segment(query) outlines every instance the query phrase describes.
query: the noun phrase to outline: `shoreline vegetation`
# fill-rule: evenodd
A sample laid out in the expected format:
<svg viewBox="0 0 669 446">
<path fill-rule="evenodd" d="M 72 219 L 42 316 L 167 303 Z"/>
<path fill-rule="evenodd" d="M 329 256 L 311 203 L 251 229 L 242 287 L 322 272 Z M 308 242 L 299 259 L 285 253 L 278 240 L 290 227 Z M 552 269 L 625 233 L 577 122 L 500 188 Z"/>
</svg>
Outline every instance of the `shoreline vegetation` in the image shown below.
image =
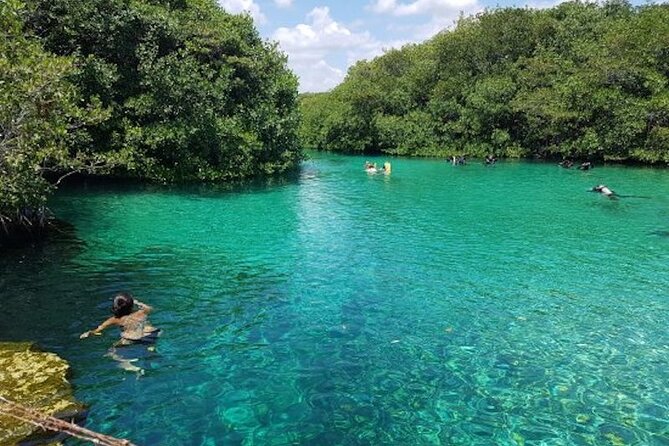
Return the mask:
<svg viewBox="0 0 669 446">
<path fill-rule="evenodd" d="M 358 62 L 349 71 L 344 81 L 330 92 L 301 94 L 299 103 L 303 118 L 299 134 L 305 148 L 348 153 L 448 158 L 452 156 L 514 158 L 630 163 L 669 166 L 669 4 L 652 4 L 636 7 L 625 1 L 613 0 L 604 3 L 566 2 L 549 9 L 499 8 L 461 19 L 453 30 L 445 30 L 424 43 L 407 45 L 369 61 Z"/>
<path fill-rule="evenodd" d="M 10 240 L 42 238 L 52 218 L 46 206 L 49 195 L 73 175 L 164 183 L 203 182 L 220 183 L 285 173 L 298 167 L 305 149 L 371 155 L 451 158 L 457 156 L 632 163 L 669 166 L 669 4 L 651 4 L 635 7 L 623 0 L 611 0 L 602 4 L 571 1 L 549 9 L 498 8 L 460 19 L 454 29 L 444 31 L 422 44 L 412 44 L 354 65 L 341 85 L 326 93 L 297 94 L 297 80 L 276 44 L 261 40 L 250 16 L 228 14 L 213 0 L 8 0 L 0 3 L 0 190 L 0 248 Z"/>
<path fill-rule="evenodd" d="M 189 182 L 225 182 L 286 172 L 296 167 L 303 157 L 298 142 L 297 78 L 287 69 L 287 60 L 274 43 L 262 41 L 249 16 L 228 14 L 213 0 L 111 0 L 7 0 L 0 3 L 0 196 L 0 243 L 17 234 L 39 237 L 51 218 L 46 205 L 49 195 L 65 180 L 76 174 L 164 183 Z"/>
</svg>

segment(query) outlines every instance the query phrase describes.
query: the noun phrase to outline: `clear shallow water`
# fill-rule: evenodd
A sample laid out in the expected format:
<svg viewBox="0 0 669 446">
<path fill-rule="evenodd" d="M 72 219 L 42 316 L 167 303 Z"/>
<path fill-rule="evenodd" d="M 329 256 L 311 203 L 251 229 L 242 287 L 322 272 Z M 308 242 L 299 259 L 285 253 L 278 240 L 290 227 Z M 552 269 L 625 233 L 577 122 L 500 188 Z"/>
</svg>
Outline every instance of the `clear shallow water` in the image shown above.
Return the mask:
<svg viewBox="0 0 669 446">
<path fill-rule="evenodd" d="M 481 165 L 458 167 L 434 160 L 393 160 L 393 176 L 369 176 L 362 171 L 363 158 L 316 154 L 295 179 L 231 189 L 92 186 L 84 191 L 61 191 L 51 205 L 58 215 L 72 224 L 75 232 L 36 249 L 3 253 L 0 262 L 0 340 L 34 340 L 71 361 L 77 398 L 92 404 L 87 427 L 130 439 L 141 445 L 391 444 L 510 445 L 669 445 L 669 335 L 666 324 L 669 308 L 669 171 L 605 166 L 589 172 L 567 171 L 550 164 L 503 163 L 489 169 Z M 164 330 L 157 352 L 140 356 L 146 375 L 137 379 L 104 355 L 117 333 L 80 341 L 77 335 L 107 317 L 112 293 L 126 289 L 157 308 L 151 320 Z M 586 190 L 603 182 L 621 194 L 637 196 L 614 201 Z"/>
</svg>

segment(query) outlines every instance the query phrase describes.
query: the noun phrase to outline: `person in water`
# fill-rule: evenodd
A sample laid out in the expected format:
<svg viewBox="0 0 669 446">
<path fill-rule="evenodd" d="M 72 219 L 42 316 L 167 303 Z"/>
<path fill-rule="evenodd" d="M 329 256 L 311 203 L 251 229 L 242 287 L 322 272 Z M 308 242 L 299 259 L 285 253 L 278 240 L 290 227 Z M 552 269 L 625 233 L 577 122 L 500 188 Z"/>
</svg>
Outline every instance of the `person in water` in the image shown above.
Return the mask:
<svg viewBox="0 0 669 446">
<path fill-rule="evenodd" d="M 590 170 L 594 167 L 591 162 L 584 162 L 579 166 L 579 170 Z"/>
<path fill-rule="evenodd" d="M 605 185 L 598 185 L 594 187 L 593 186 L 592 191 L 600 193 L 608 197 L 615 197 L 616 195 L 614 191 L 613 191 Z"/>
<path fill-rule="evenodd" d="M 379 172 L 379 170 L 377 167 L 376 163 L 365 162 L 365 170 L 366 172 L 371 174 L 375 174 Z"/>
<path fill-rule="evenodd" d="M 453 156 L 452 159 L 452 164 L 455 165 L 465 165 L 466 163 L 466 159 L 464 155 L 462 156 L 457 156 L 459 157 Z"/>
<path fill-rule="evenodd" d="M 390 162 L 385 162 L 384 165 L 383 169 L 385 174 L 387 175 L 391 174 L 392 170 L 392 167 Z"/>
<path fill-rule="evenodd" d="M 120 362 L 121 367 L 126 370 L 143 373 L 142 369 L 131 364 L 138 359 L 125 359 L 118 355 L 116 351 L 116 347 L 128 346 L 138 344 L 149 344 L 148 351 L 155 351 L 154 344 L 160 334 L 161 330 L 152 326 L 148 319 L 148 315 L 154 308 L 135 299 L 128 293 L 120 293 L 113 298 L 112 309 L 113 316 L 106 320 L 96 328 L 85 332 L 80 335 L 81 340 L 92 335 L 101 335 L 103 331 L 107 328 L 115 325 L 121 328 L 120 340 L 114 343 L 108 354 L 114 359 Z M 136 304 L 138 310 L 133 310 Z"/>
<path fill-rule="evenodd" d="M 114 325 L 121 327 L 121 338 L 116 345 L 128 345 L 136 343 L 154 343 L 160 331 L 160 330 L 152 326 L 148 320 L 148 315 L 153 309 L 153 308 L 135 299 L 128 293 L 120 293 L 113 299 L 112 310 L 113 316 L 109 318 L 96 328 L 80 335 L 81 339 L 88 338 L 91 334 L 100 335 L 107 328 Z M 137 311 L 133 311 L 136 304 L 138 308 Z"/>
</svg>

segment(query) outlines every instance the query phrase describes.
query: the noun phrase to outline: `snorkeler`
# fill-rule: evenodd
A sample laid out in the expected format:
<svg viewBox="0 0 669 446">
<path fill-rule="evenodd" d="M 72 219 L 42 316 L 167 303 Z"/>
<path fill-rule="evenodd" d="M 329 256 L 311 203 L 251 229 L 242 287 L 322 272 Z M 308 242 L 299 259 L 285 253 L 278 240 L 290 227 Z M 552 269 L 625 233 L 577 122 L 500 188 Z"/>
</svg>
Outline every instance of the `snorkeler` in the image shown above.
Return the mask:
<svg viewBox="0 0 669 446">
<path fill-rule="evenodd" d="M 370 174 L 375 174 L 379 172 L 379 170 L 377 167 L 376 163 L 365 162 L 365 171 Z"/>
<path fill-rule="evenodd" d="M 121 358 L 116 353 L 116 347 L 127 346 L 136 344 L 154 344 L 162 330 L 152 326 L 148 320 L 148 315 L 153 309 L 152 307 L 134 299 L 129 293 L 120 293 L 113 298 L 112 309 L 113 316 L 106 320 L 96 328 L 85 332 L 80 335 L 80 339 L 88 338 L 91 334 L 97 335 L 101 335 L 103 330 L 114 325 L 121 327 L 121 333 L 120 340 L 115 343 L 110 350 L 110 356 L 121 363 L 122 368 L 132 371 L 142 372 L 141 369 L 130 364 L 135 361 Z M 146 349 L 153 351 L 153 345 L 151 345 Z M 135 304 L 137 305 L 138 309 L 133 311 Z"/>
<path fill-rule="evenodd" d="M 465 165 L 466 163 L 466 159 L 464 155 L 460 156 L 452 156 L 451 161 L 454 166 L 457 165 Z"/>
<path fill-rule="evenodd" d="M 605 185 L 597 185 L 591 189 L 591 191 L 600 193 L 608 197 L 615 197 L 616 195 L 617 194 Z"/>
</svg>

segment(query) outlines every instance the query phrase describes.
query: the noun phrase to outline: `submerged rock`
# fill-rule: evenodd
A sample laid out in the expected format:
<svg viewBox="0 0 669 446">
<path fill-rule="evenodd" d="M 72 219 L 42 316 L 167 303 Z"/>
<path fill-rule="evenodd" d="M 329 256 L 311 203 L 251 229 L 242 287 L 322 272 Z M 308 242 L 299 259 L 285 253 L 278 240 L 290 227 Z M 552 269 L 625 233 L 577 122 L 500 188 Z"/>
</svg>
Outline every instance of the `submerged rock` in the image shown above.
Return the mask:
<svg viewBox="0 0 669 446">
<path fill-rule="evenodd" d="M 29 407 L 49 415 L 68 420 L 82 418 L 85 407 L 74 399 L 71 386 L 67 379 L 70 370 L 67 362 L 55 354 L 42 352 L 30 343 L 6 343 L 0 342 L 0 396 Z M 38 437 L 54 438 L 54 433 L 46 432 L 30 424 L 19 421 L 11 417 L 0 414 L 0 445 L 15 444 L 30 437 L 31 441 Z"/>
</svg>

